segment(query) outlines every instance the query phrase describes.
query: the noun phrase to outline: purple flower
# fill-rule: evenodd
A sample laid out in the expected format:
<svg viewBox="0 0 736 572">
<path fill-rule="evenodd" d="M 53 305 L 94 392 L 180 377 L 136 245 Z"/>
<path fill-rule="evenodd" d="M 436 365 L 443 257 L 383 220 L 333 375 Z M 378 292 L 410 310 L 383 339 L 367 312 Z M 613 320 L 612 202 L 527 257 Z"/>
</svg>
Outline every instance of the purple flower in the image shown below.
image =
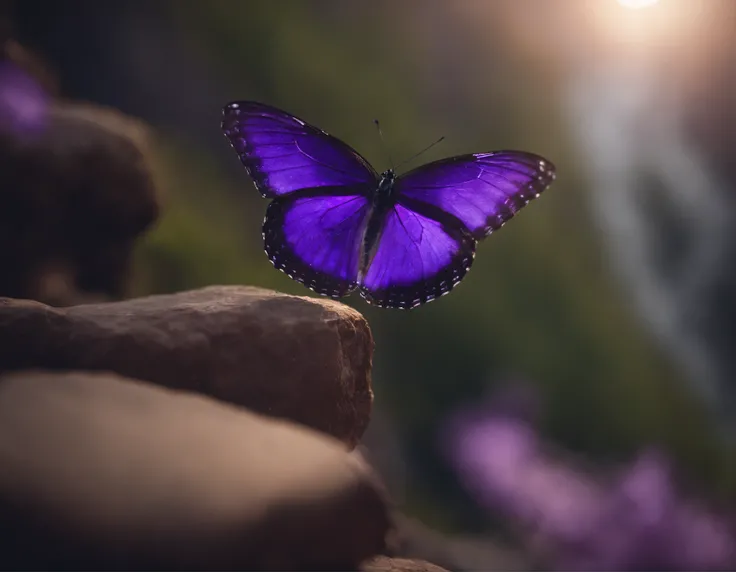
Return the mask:
<svg viewBox="0 0 736 572">
<path fill-rule="evenodd" d="M 12 62 L 7 60 L 0 62 L 0 131 L 22 138 L 35 136 L 46 128 L 48 121 L 50 98 L 45 90 L 34 78 Z"/>
<path fill-rule="evenodd" d="M 445 437 L 445 450 L 461 481 L 481 504 L 504 515 L 520 527 L 530 548 L 557 570 L 728 570 L 736 565 L 734 538 L 728 522 L 691 499 L 682 498 L 674 488 L 669 466 L 663 455 L 655 451 L 644 451 L 632 465 L 611 478 L 605 479 L 582 470 L 571 461 L 563 461 L 560 454 L 553 455 L 540 439 L 532 423 L 492 403 L 488 406 L 465 409 L 449 420 Z"/>
</svg>

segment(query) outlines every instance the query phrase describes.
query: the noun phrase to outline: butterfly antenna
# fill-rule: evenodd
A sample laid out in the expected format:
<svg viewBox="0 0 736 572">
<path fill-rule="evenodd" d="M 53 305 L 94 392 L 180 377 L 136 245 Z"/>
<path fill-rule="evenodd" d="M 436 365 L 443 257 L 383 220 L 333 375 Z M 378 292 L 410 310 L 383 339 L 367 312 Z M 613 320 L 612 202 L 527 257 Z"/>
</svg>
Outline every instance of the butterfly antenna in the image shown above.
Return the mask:
<svg viewBox="0 0 736 572">
<path fill-rule="evenodd" d="M 382 143 L 390 164 L 392 170 L 395 170 L 394 164 L 390 153 L 387 146 L 384 138 L 382 132 L 378 119 L 374 119 L 374 122 L 377 128 L 379 135 L 380 139 Z"/>
<path fill-rule="evenodd" d="M 409 158 L 405 160 L 397 166 L 397 168 L 402 166 L 412 161 L 424 153 L 428 151 L 436 145 L 442 142 L 446 138 L 443 136 L 437 140 Z"/>
</svg>

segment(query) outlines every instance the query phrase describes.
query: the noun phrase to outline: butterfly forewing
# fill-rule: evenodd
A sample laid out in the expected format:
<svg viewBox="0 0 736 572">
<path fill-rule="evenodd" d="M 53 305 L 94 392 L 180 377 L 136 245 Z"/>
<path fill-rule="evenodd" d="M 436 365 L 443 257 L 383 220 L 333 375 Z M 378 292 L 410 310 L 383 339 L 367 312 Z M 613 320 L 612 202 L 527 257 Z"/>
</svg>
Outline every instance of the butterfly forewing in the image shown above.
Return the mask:
<svg viewBox="0 0 736 572">
<path fill-rule="evenodd" d="M 511 219 L 517 212 L 546 189 L 555 178 L 555 168 L 552 163 L 537 155 L 516 151 L 500 151 L 454 157 L 424 165 L 398 178 L 395 185 L 397 200 L 406 206 L 436 218 L 450 216 L 459 220 L 476 239 L 482 239 Z"/>
<path fill-rule="evenodd" d="M 397 204 L 388 211 L 383 222 L 383 229 L 375 251 L 361 279 L 361 295 L 370 303 L 378 306 L 408 309 L 430 301 L 450 291 L 465 275 L 473 262 L 476 242 L 462 227 L 451 227 Z"/>
<path fill-rule="evenodd" d="M 279 109 L 259 103 L 243 101 L 228 104 L 223 110 L 222 129 L 262 195 L 271 198 L 288 194 L 302 189 L 331 188 L 375 183 L 376 175 L 371 166 L 356 152 L 340 140 Z"/>
</svg>

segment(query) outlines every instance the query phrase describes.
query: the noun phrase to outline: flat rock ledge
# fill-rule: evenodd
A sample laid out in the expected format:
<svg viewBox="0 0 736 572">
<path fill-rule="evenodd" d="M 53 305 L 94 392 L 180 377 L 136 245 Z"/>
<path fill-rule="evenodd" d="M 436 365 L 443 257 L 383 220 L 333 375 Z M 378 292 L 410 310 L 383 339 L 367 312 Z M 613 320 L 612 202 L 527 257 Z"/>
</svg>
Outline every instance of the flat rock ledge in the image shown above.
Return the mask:
<svg viewBox="0 0 736 572">
<path fill-rule="evenodd" d="M 354 570 L 383 550 L 391 521 L 382 489 L 369 467 L 347 452 L 340 441 L 296 424 L 266 417 L 203 396 L 169 389 L 108 373 L 24 371 L 0 375 L 0 569 L 27 570 Z M 404 570 L 375 565 L 371 570 Z"/>
<path fill-rule="evenodd" d="M 360 568 L 360 572 L 448 572 L 446 569 L 422 560 L 398 558 L 392 558 L 385 556 L 378 556 L 364 563 Z"/>
<path fill-rule="evenodd" d="M 369 422 L 373 396 L 370 377 L 373 347 L 372 335 L 366 320 L 358 311 L 333 300 L 292 296 L 258 288 L 235 286 L 212 286 L 203 289 L 116 302 L 55 308 L 33 301 L 0 298 L 0 372 L 31 368 L 106 371 L 172 388 L 198 392 L 275 417 L 289 419 L 334 436 L 352 448 L 356 445 Z"/>
</svg>

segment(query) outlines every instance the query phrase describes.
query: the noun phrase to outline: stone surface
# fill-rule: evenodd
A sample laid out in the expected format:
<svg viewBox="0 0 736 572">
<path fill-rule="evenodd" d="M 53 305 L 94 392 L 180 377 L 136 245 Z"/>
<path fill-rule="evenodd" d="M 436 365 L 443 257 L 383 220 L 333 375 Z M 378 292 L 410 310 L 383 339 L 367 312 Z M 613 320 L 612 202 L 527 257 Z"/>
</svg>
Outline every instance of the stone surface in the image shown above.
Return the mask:
<svg viewBox="0 0 736 572">
<path fill-rule="evenodd" d="M 31 140 L 0 133 L 0 171 L 4 174 L 0 190 L 0 243 L 14 246 L 0 249 L 0 295 L 40 300 L 55 305 L 70 305 L 93 298 L 120 298 L 127 292 L 129 266 L 135 240 L 150 227 L 160 214 L 160 198 L 149 157 L 148 131 L 143 124 L 112 109 L 64 101 L 50 101 L 46 110 L 45 128 Z"/>
<path fill-rule="evenodd" d="M 361 572 L 447 572 L 446 569 L 422 560 L 415 560 L 399 558 L 392 558 L 384 556 L 378 556 L 364 563 L 360 568 Z"/>
<path fill-rule="evenodd" d="M 155 569 L 272 569 L 357 569 L 360 563 L 382 551 L 390 521 L 382 489 L 367 466 L 353 459 L 339 441 L 286 421 L 273 420 L 205 397 L 106 374 L 27 371 L 0 375 L 0 569 Z"/>
<path fill-rule="evenodd" d="M 215 286 L 198 290 L 103 304 L 93 304 L 57 309 L 35 302 L 0 298 L 0 370 L 27 368 L 105 370 L 169 387 L 196 391 L 273 416 L 287 418 L 330 434 L 354 447 L 368 424 L 372 403 L 370 376 L 373 342 L 367 322 L 356 310 L 332 300 L 291 296 L 253 287 Z"/>
<path fill-rule="evenodd" d="M 502 544 L 500 540 L 484 535 L 469 536 L 465 535 L 448 535 L 432 529 L 420 522 L 396 512 L 392 516 L 394 526 L 388 538 L 389 545 L 384 553 L 399 560 L 408 559 L 412 561 L 428 561 L 448 570 L 523 571 L 533 570 L 537 568 L 524 553 Z"/>
</svg>

